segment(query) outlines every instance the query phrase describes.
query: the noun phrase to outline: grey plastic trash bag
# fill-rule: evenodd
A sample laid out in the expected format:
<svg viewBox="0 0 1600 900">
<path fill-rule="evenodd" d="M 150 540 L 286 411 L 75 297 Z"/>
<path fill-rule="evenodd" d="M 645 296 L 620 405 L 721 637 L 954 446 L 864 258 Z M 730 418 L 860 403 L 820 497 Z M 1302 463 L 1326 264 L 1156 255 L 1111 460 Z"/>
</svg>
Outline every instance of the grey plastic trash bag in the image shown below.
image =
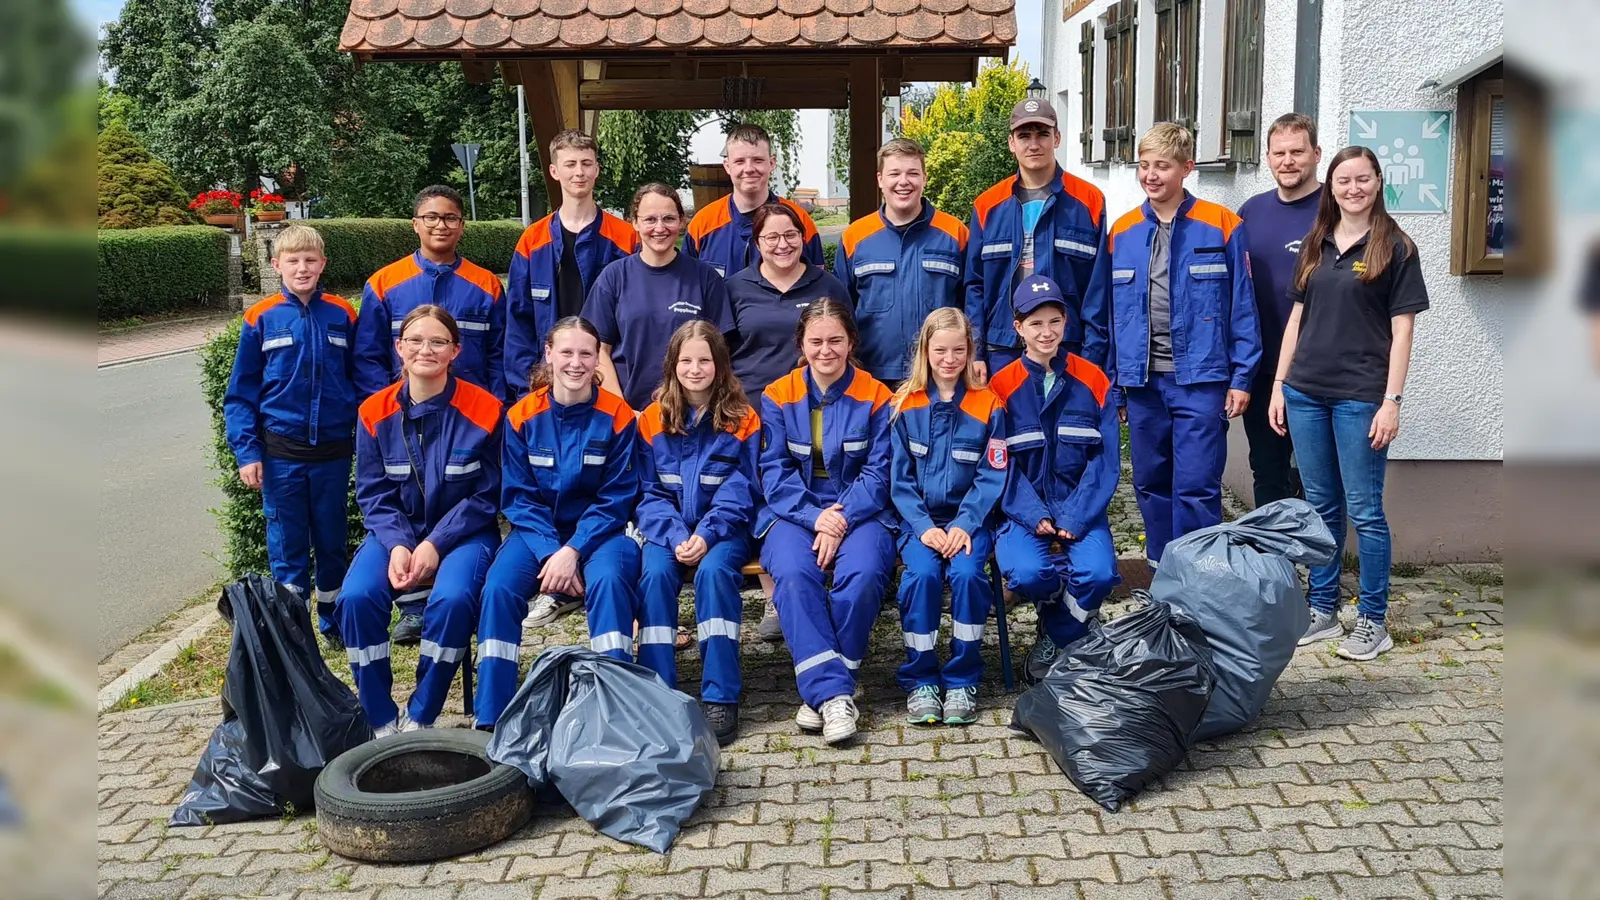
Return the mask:
<svg viewBox="0 0 1600 900">
<path fill-rule="evenodd" d="M 492 760 L 520 768 L 537 791 L 553 787 L 578 814 L 603 834 L 665 854 L 684 824 L 715 786 L 720 749 L 697 701 L 666 686 L 651 670 L 579 647 L 559 647 L 544 651 L 534 662 L 521 687 L 499 719 L 487 753 Z"/>
<path fill-rule="evenodd" d="M 1204 712 L 1213 682 L 1211 655 L 1199 626 L 1184 613 L 1158 601 L 1090 631 L 1089 635 L 1065 649 L 1041 682 L 1018 697 L 1010 727 L 1039 740 L 1059 767 L 1083 793 L 1111 812 L 1175 767 L 1191 745 L 1189 736 Z"/>
<path fill-rule="evenodd" d="M 1319 565 L 1329 562 L 1337 552 L 1332 535 L 1310 504 L 1293 498 L 1269 503 L 1235 521 L 1193 532 L 1167 546 L 1151 587 L 1152 596 L 1190 614 L 1197 621 L 1211 647 L 1216 669 L 1216 683 L 1210 704 L 1193 738 L 1205 740 L 1234 731 L 1254 719 L 1266 705 L 1274 684 L 1294 655 L 1297 643 L 1309 625 L 1310 614 L 1293 564 Z"/>
<path fill-rule="evenodd" d="M 221 698 L 223 717 L 203 752 L 191 782 L 170 819 L 172 825 L 218 824 L 312 809 L 315 780 L 325 766 L 340 754 L 372 739 L 372 731 L 353 692 L 332 673 L 320 655 L 306 602 L 296 592 L 263 576 L 252 574 L 226 587 L 218 601 L 218 612 L 232 624 L 233 632 Z"/>
</svg>

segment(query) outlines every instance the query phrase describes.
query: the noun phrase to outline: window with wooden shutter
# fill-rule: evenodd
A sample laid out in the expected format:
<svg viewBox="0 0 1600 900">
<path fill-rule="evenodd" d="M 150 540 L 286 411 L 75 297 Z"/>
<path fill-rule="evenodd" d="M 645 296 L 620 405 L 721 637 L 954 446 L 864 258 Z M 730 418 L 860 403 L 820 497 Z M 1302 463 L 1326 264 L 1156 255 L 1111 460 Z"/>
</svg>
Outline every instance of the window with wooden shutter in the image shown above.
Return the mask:
<svg viewBox="0 0 1600 900">
<path fill-rule="evenodd" d="M 1260 150 L 1263 41 L 1263 0 L 1228 0 L 1226 28 L 1223 140 L 1223 151 L 1228 159 L 1235 162 L 1259 162 Z"/>
<path fill-rule="evenodd" d="M 1156 51 L 1154 120 L 1180 123 L 1192 131 L 1196 130 L 1198 98 L 1200 15 L 1200 0 L 1155 0 L 1157 42 Z"/>
<path fill-rule="evenodd" d="M 1136 0 L 1117 0 L 1102 17 L 1107 66 L 1105 127 L 1102 132 L 1106 160 L 1114 162 L 1134 162 L 1135 124 Z"/>
<path fill-rule="evenodd" d="M 1079 49 L 1081 65 L 1082 98 L 1080 132 L 1080 140 L 1082 152 L 1082 161 L 1086 163 L 1094 161 L 1094 121 L 1095 43 L 1094 24 L 1092 20 L 1082 23 Z"/>
</svg>

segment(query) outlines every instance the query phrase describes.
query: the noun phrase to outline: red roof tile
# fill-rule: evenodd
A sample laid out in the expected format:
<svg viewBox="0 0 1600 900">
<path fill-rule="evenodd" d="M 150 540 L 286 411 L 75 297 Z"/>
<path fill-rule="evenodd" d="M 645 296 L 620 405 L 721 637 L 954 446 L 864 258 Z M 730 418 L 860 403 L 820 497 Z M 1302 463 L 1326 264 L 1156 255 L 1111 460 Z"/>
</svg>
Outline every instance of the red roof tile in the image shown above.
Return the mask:
<svg viewBox="0 0 1600 900">
<path fill-rule="evenodd" d="M 793 42 L 799 37 L 799 19 L 784 14 L 766 15 L 755 21 L 752 27 L 753 38 L 765 45 L 785 45 Z"/>
<path fill-rule="evenodd" d="M 741 16 L 753 18 L 767 15 L 777 9 L 777 0 L 730 0 L 730 10 Z M 757 23 L 751 23 L 753 28 Z"/>
<path fill-rule="evenodd" d="M 498 16 L 510 19 L 516 19 L 531 15 L 537 11 L 539 7 L 538 0 L 494 0 L 493 11 Z"/>
<path fill-rule="evenodd" d="M 612 42 L 627 46 L 642 45 L 656 36 L 658 20 L 633 12 L 620 18 L 611 20 L 608 27 L 608 36 Z"/>
<path fill-rule="evenodd" d="M 682 8 L 681 0 L 637 0 L 634 4 L 635 9 L 642 14 L 653 17 L 666 17 L 678 11 Z"/>
<path fill-rule="evenodd" d="M 464 43 L 475 48 L 496 48 L 511 38 L 513 29 L 513 21 L 497 16 L 481 16 L 466 22 L 463 28 L 462 39 Z"/>
<path fill-rule="evenodd" d="M 489 13 L 494 7 L 493 0 L 447 0 L 445 10 L 450 14 L 462 19 L 472 19 Z"/>
<path fill-rule="evenodd" d="M 405 17 L 420 20 L 430 18 L 443 12 L 445 7 L 445 0 L 399 0 L 397 11 Z"/>
</svg>

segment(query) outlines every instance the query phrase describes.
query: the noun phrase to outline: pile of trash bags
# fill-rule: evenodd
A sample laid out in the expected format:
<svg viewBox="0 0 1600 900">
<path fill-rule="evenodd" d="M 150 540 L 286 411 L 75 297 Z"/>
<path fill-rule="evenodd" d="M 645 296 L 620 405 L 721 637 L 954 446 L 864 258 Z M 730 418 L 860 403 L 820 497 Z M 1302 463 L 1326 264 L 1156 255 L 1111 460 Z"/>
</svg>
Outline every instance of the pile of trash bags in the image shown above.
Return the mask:
<svg viewBox="0 0 1600 900">
<path fill-rule="evenodd" d="M 1041 682 L 1018 698 L 1010 727 L 1041 742 L 1064 773 L 1083 792 L 1110 812 L 1176 767 L 1195 742 L 1233 732 L 1258 716 L 1308 625 L 1310 616 L 1293 566 L 1326 564 L 1338 550 L 1330 533 L 1309 503 L 1291 499 L 1266 505 L 1235 521 L 1194 532 L 1168 546 L 1151 587 L 1152 603 L 1101 627 L 1064 651 Z"/>
<path fill-rule="evenodd" d="M 291 589 L 254 573 L 226 587 L 218 600 L 218 612 L 232 625 L 233 633 L 221 697 L 223 722 L 214 730 L 188 786 L 170 820 L 172 826 L 228 823 L 312 809 L 315 780 L 325 766 L 341 754 L 372 739 L 373 733 L 353 692 L 330 671 L 320 654 L 305 600 Z"/>
<path fill-rule="evenodd" d="M 559 647 L 545 650 L 534 661 L 522 685 L 498 720 L 487 751 L 491 760 L 521 769 L 534 789 L 546 795 L 552 789 L 600 833 L 665 854 L 685 822 L 714 788 L 719 765 L 719 746 L 697 700 L 666 686 L 652 670 L 579 647 Z"/>
</svg>

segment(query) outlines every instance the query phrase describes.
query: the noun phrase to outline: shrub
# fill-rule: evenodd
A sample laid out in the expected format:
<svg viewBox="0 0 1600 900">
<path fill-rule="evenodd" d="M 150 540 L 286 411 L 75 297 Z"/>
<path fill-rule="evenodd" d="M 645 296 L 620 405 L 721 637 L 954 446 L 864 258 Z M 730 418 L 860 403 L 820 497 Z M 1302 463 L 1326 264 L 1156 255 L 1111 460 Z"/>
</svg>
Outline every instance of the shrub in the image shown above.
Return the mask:
<svg viewBox="0 0 1600 900">
<path fill-rule="evenodd" d="M 331 290 L 358 293 L 369 277 L 383 267 L 415 251 L 419 245 L 409 219 L 313 219 L 303 223 L 316 229 L 324 238 L 328 262 L 322 281 Z M 485 222 L 468 222 L 459 249 L 462 256 L 496 273 L 509 272 L 510 260 L 523 229 L 519 221 L 489 221 Z"/>
<path fill-rule="evenodd" d="M 89 229 L 67 229 L 0 225 L 0 269 L 8 273 L 0 283 L 0 308 L 8 312 L 23 312 L 58 319 L 93 320 L 95 312 L 94 250 Z"/>
<path fill-rule="evenodd" d="M 204 303 L 226 301 L 229 288 L 229 259 L 230 235 L 225 231 L 207 226 L 180 226 L 124 230 L 102 230 L 98 232 L 98 315 L 104 320 L 166 312 Z"/>
<path fill-rule="evenodd" d="M 188 202 L 169 166 L 153 158 L 121 122 L 113 122 L 98 137 L 98 220 L 100 229 L 127 229 L 166 225 L 192 224 L 196 219 L 186 208 Z"/>
<path fill-rule="evenodd" d="M 836 272 L 835 266 L 838 248 L 839 244 L 831 242 L 823 244 L 824 267 L 830 272 Z"/>
</svg>

